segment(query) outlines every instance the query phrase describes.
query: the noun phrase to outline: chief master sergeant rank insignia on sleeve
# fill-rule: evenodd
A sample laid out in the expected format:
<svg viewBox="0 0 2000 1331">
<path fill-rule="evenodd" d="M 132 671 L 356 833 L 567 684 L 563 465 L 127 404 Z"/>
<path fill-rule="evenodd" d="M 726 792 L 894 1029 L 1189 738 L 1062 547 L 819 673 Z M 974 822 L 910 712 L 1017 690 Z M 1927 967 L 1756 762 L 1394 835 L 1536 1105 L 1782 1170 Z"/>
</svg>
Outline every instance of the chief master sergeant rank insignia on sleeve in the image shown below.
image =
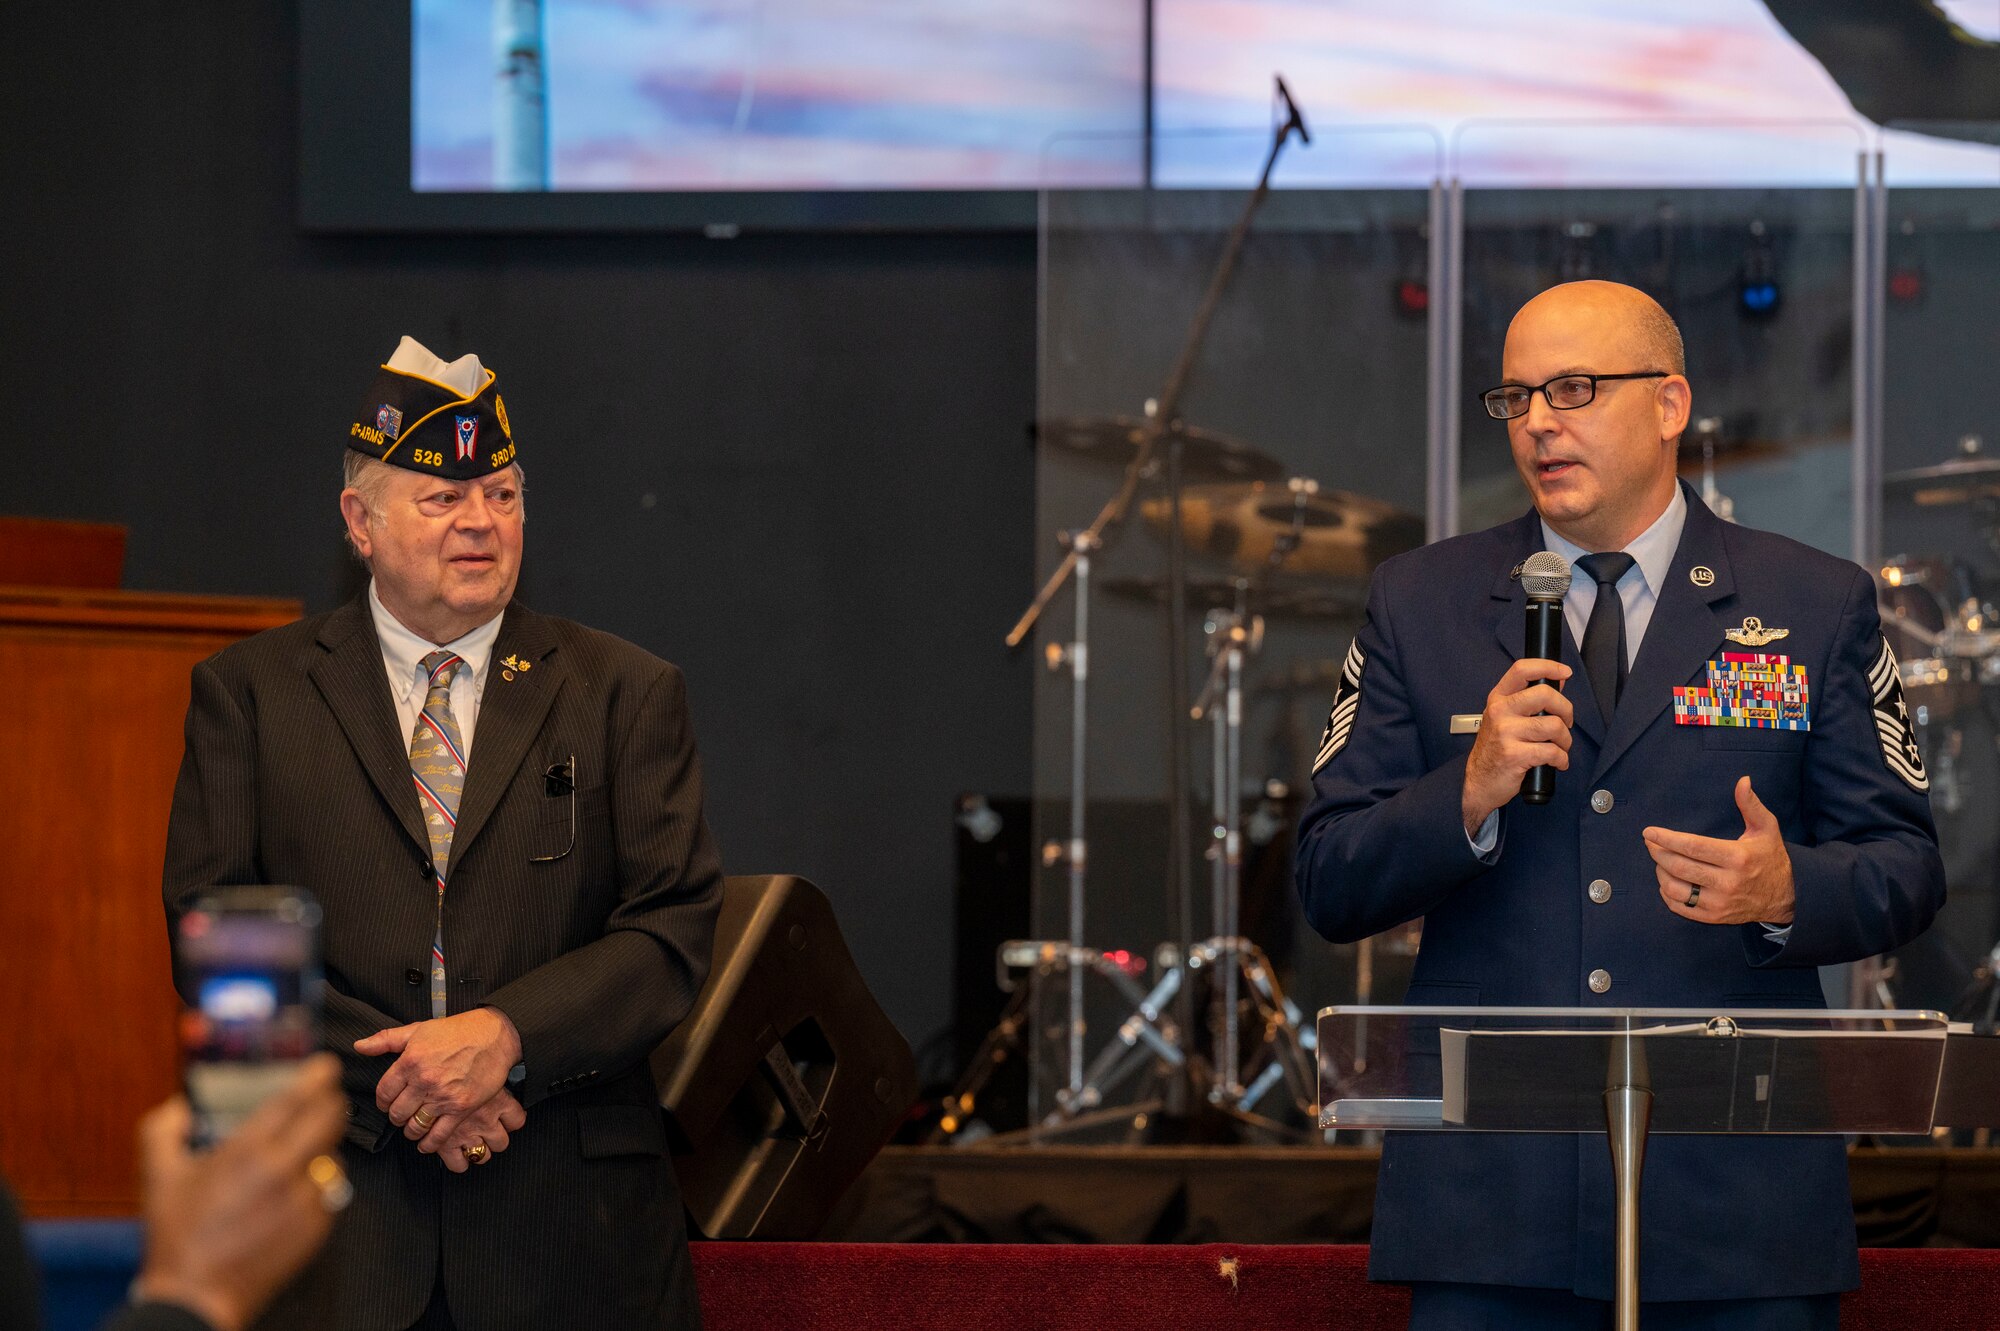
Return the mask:
<svg viewBox="0 0 2000 1331">
<path fill-rule="evenodd" d="M 1335 691 L 1327 725 L 1313 767 L 1314 775 L 1340 752 L 1350 737 L 1359 701 L 1360 684 L 1365 664 L 1365 656 L 1357 638 L 1350 646 Z"/>
<path fill-rule="evenodd" d="M 1886 766 L 1916 792 L 1928 792 L 1928 775 L 1911 727 L 1896 660 L 1885 637 L 1879 656 L 1869 673 L 1875 722 Z"/>
</svg>

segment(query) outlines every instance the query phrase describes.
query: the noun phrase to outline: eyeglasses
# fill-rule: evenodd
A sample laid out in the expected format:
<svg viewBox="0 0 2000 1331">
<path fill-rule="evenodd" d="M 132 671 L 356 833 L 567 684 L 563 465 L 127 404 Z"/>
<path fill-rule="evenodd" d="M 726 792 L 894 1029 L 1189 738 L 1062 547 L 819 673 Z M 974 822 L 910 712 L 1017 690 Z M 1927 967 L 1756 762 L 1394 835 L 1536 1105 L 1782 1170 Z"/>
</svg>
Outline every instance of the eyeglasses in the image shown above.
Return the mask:
<svg viewBox="0 0 2000 1331">
<path fill-rule="evenodd" d="M 1650 371 L 1610 374 L 1571 374 L 1559 376 L 1537 386 L 1507 384 L 1482 392 L 1480 399 L 1489 416 L 1502 420 L 1519 417 L 1529 410 L 1533 393 L 1542 392 L 1552 408 L 1558 410 L 1574 410 L 1593 402 L 1598 382 L 1661 377 L 1669 377 L 1669 372 Z"/>
<path fill-rule="evenodd" d="M 571 753 L 565 761 L 548 767 L 544 772 L 545 796 L 555 799 L 567 795 L 569 832 L 568 840 L 562 849 L 553 853 L 529 855 L 528 860 L 533 863 L 545 863 L 557 861 L 567 856 L 574 847 L 577 827 L 576 798 L 577 789 L 575 756 Z"/>
</svg>

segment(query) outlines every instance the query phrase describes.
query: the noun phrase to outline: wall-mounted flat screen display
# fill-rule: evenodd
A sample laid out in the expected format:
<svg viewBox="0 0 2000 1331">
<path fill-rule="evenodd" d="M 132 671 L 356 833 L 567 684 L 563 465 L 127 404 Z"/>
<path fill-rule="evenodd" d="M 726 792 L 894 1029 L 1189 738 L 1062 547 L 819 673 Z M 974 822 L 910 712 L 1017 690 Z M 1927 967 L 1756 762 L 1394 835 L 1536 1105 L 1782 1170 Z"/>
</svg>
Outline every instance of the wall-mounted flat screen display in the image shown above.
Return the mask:
<svg viewBox="0 0 2000 1331">
<path fill-rule="evenodd" d="M 1980 111 L 1979 90 L 2000 84 L 2000 0 L 1882 0 L 1857 30 L 1849 6 L 1789 0 L 949 0 L 302 0 L 303 218 L 309 225 L 363 229 L 648 229 L 699 226 L 1030 226 L 1042 187 L 1245 186 L 1255 177 L 1271 118 L 1272 75 L 1283 73 L 1317 135 L 1312 150 L 1288 155 L 1280 185 L 1415 185 L 1448 173 L 1475 187 L 1822 186 L 1852 183 L 1858 152 L 1885 149 L 1891 184 L 2000 186 L 1999 108 Z"/>
<path fill-rule="evenodd" d="M 585 0 L 413 0 L 412 188 L 421 191 L 532 189 L 595 191 L 927 189 L 1034 189 L 1049 183 L 1095 186 L 1139 183 L 1144 97 L 1144 0 Z M 1053 173 L 1043 154 L 1052 137 L 1080 132 L 1097 136 L 1098 152 L 1065 154 Z M 511 134 L 545 143 L 538 169 L 515 170 L 504 141 Z"/>
<path fill-rule="evenodd" d="M 2000 82 L 2000 0 L 1947 0 L 1941 11 L 1916 0 L 1880 0 L 1869 32 L 1856 32 L 1851 7 L 1812 0 L 1424 0 L 1156 0 L 1155 113 L 1162 140 L 1187 146 L 1157 157 L 1157 184 L 1217 186 L 1257 169 L 1255 144 L 1200 148 L 1206 127 L 1265 123 L 1272 70 L 1279 69 L 1316 124 L 1362 126 L 1382 122 L 1432 126 L 1451 170 L 1472 187 L 1815 186 L 1854 183 L 1857 151 L 1876 146 L 1877 129 L 1856 107 L 1925 105 L 1907 72 L 1927 68 L 1939 80 Z M 2000 150 L 1987 123 L 1986 141 L 1892 130 L 1881 135 L 1891 184 L 2000 186 Z M 1398 180 L 1429 167 L 1408 135 L 1342 134 L 1343 175 Z"/>
</svg>

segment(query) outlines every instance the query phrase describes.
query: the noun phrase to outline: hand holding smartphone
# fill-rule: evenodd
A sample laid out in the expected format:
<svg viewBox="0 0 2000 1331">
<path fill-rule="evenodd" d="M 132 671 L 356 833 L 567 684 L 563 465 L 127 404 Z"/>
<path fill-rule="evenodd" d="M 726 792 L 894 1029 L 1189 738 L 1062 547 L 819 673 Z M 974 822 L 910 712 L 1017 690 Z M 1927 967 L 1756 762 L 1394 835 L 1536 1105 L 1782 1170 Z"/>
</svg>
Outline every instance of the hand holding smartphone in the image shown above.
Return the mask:
<svg viewBox="0 0 2000 1331">
<path fill-rule="evenodd" d="M 190 1142 L 199 1150 L 225 1138 L 267 1098 L 292 1083 L 304 1061 L 321 1047 L 322 979 L 320 953 L 320 906 L 305 889 L 279 885 L 217 888 L 199 897 L 181 918 L 176 935 L 177 965 L 192 1003 L 181 1015 L 185 1086 L 193 1114 Z"/>
</svg>

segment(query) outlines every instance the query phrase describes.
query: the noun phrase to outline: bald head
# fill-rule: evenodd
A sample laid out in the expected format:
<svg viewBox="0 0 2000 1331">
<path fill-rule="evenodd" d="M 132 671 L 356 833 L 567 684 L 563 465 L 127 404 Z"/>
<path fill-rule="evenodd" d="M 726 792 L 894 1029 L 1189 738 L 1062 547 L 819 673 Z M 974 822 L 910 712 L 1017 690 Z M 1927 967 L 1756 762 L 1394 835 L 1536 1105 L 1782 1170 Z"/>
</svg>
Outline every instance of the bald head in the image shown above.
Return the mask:
<svg viewBox="0 0 2000 1331">
<path fill-rule="evenodd" d="M 1545 523 L 1578 545 L 1594 551 L 1620 550 L 1663 513 L 1675 494 L 1677 444 L 1692 409 L 1682 341 L 1674 322 L 1653 298 L 1627 285 L 1583 280 L 1550 288 L 1523 305 L 1509 326 L 1503 356 L 1504 382 L 1527 389 L 1525 412 L 1506 420 L 1514 461 Z M 1561 402 L 1549 395 L 1558 379 L 1568 384 Z M 1584 375 L 1591 383 L 1577 390 Z"/>
<path fill-rule="evenodd" d="M 1673 374 L 1685 374 L 1684 342 L 1674 320 L 1657 301 L 1636 287 L 1600 280 L 1586 280 L 1561 284 L 1543 291 L 1524 305 L 1508 328 L 1510 342 L 1523 319 L 1569 321 L 1586 320 L 1606 336 L 1606 352 L 1634 357 L 1629 369 L 1663 370 Z"/>
</svg>

